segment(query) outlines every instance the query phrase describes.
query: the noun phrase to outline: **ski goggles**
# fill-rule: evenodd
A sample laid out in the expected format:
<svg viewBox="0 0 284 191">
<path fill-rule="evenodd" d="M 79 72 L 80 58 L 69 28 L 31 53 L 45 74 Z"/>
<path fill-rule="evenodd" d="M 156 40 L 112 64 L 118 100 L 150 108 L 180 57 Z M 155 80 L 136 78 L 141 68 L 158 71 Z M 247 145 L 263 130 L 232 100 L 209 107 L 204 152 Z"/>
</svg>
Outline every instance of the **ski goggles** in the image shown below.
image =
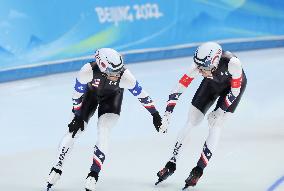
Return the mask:
<svg viewBox="0 0 284 191">
<path fill-rule="evenodd" d="M 105 71 L 104 72 L 107 76 L 112 77 L 120 77 L 121 73 L 121 70 L 114 70 L 111 68 L 107 67 Z"/>
</svg>

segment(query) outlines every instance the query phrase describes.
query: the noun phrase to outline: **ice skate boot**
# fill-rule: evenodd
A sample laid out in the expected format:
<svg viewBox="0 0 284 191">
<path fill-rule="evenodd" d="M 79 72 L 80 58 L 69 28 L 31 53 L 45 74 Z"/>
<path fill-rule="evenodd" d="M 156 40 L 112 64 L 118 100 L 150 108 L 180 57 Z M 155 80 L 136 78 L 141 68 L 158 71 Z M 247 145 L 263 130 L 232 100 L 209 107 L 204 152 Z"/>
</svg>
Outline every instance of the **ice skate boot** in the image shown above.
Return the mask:
<svg viewBox="0 0 284 191">
<path fill-rule="evenodd" d="M 86 179 L 86 182 L 85 187 L 86 191 L 95 191 L 96 189 L 96 184 L 98 180 L 98 173 L 94 171 L 91 171 L 88 175 Z"/>
<path fill-rule="evenodd" d="M 157 175 L 159 179 L 158 180 L 155 184 L 156 185 L 165 180 L 175 172 L 176 168 L 176 163 L 169 161 L 164 168 L 157 173 Z"/>
<path fill-rule="evenodd" d="M 50 188 L 59 180 L 62 173 L 62 171 L 53 167 L 51 170 L 47 179 L 47 191 L 49 191 Z"/>
<path fill-rule="evenodd" d="M 193 168 L 189 176 L 185 181 L 185 185 L 183 189 L 184 190 L 186 190 L 189 186 L 193 186 L 192 187 L 196 185 L 198 181 L 203 174 L 203 169 L 197 166 Z"/>
</svg>

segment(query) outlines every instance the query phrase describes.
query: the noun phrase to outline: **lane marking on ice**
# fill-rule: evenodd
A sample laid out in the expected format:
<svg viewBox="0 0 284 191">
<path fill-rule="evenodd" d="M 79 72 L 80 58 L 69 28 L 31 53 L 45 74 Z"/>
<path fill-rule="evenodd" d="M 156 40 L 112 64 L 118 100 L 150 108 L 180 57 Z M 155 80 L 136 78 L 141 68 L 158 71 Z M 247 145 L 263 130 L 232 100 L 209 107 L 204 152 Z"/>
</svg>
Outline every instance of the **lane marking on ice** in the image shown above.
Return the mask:
<svg viewBox="0 0 284 191">
<path fill-rule="evenodd" d="M 284 176 L 283 176 L 277 180 L 269 187 L 267 191 L 274 191 L 280 184 L 284 182 Z"/>
</svg>

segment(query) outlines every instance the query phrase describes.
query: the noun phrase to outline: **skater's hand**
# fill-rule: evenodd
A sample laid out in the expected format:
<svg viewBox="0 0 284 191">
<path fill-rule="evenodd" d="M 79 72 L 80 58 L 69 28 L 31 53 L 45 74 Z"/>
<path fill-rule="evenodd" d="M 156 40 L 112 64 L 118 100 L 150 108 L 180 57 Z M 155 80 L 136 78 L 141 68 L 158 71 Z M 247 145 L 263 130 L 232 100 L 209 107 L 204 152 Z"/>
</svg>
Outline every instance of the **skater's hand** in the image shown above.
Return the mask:
<svg viewBox="0 0 284 191">
<path fill-rule="evenodd" d="M 153 123 L 157 131 L 159 132 L 160 128 L 162 124 L 162 119 L 158 111 L 154 113 L 152 113 L 153 119 Z"/>
<path fill-rule="evenodd" d="M 83 131 L 84 129 L 84 120 L 82 119 L 83 118 L 77 115 L 74 115 L 74 117 L 72 121 L 70 121 L 72 122 L 68 124 L 70 134 L 71 133 L 72 133 L 72 137 L 73 139 L 79 130 Z"/>
<path fill-rule="evenodd" d="M 209 113 L 207 117 L 209 126 L 213 127 L 216 126 L 220 126 L 222 124 L 223 118 L 226 112 L 220 108 L 216 109 L 218 110 L 213 111 L 210 113 Z"/>
<path fill-rule="evenodd" d="M 162 125 L 160 129 L 160 132 L 163 133 L 167 133 L 168 125 L 169 127 L 171 113 L 167 111 L 166 111 L 163 117 L 162 121 Z"/>
</svg>

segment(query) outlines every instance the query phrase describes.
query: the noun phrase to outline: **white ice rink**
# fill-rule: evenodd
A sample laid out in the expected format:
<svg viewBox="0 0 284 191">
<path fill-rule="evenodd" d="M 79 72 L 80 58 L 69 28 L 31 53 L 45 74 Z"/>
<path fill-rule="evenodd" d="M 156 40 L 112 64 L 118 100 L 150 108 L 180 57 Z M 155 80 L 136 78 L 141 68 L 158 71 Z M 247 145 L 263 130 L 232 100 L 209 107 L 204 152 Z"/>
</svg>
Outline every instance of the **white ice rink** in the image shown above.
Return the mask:
<svg viewBox="0 0 284 191">
<path fill-rule="evenodd" d="M 284 174 L 284 77 L 284 48 L 235 53 L 242 61 L 248 80 L 248 86 L 234 117 L 229 120 L 224 128 L 218 150 L 214 155 L 198 185 L 190 190 L 201 191 L 276 191 L 284 190 L 283 178 Z M 76 72 L 55 75 L 0 84 L 0 191 L 34 191 L 45 190 L 46 185 L 45 181 L 55 157 L 60 139 L 67 130 L 67 125 L 72 103 L 71 99 Z M 126 90 L 121 115 L 118 125 L 113 129 L 109 156 L 108 154 L 98 184 L 98 191 L 179 191 L 184 185 L 184 181 L 198 160 L 205 139 L 207 135 L 207 123 L 205 119 L 202 125 L 192 131 L 189 143 L 178 161 L 176 173 L 166 181 L 155 187 L 156 172 L 165 165 L 170 156 L 177 133 L 183 127 L 191 100 L 201 80 L 201 77 L 194 81 L 180 99 L 175 109 L 168 134 L 164 135 L 156 133 L 151 121 L 151 116 L 141 105 L 139 101 Z M 193 58 L 190 57 L 135 64 L 127 66 L 154 100 L 160 110 L 164 111 L 166 100 L 171 89 L 189 66 Z M 96 129 L 97 115 L 95 115 L 84 134 L 77 141 L 72 155 L 66 163 L 62 178 L 54 188 L 53 191 L 73 191 L 84 190 L 84 182 L 92 161 L 93 147 L 96 141 Z"/>
</svg>

